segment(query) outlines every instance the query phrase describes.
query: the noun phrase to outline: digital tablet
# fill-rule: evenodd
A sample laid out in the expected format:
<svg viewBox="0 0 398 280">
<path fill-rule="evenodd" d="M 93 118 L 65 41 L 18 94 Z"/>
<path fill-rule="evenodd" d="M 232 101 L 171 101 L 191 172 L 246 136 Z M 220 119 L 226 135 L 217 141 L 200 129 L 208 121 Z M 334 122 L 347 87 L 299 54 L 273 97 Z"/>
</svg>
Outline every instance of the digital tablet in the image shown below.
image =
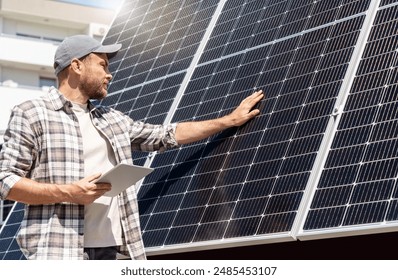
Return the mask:
<svg viewBox="0 0 398 280">
<path fill-rule="evenodd" d="M 125 164 L 119 164 L 107 172 L 103 174 L 100 178 L 95 181 L 100 182 L 108 183 L 112 184 L 112 189 L 104 194 L 104 196 L 116 196 L 129 187 L 135 184 L 140 180 L 153 171 L 153 169 L 151 168 L 133 165 Z"/>
</svg>

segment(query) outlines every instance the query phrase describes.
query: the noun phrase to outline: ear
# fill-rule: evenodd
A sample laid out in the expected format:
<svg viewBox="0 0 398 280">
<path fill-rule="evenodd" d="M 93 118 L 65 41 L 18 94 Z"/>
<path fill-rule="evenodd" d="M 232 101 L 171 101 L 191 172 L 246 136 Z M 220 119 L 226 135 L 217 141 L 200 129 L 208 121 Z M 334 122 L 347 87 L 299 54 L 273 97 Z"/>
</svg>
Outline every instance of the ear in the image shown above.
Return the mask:
<svg viewBox="0 0 398 280">
<path fill-rule="evenodd" d="M 79 59 L 75 58 L 73 59 L 72 60 L 70 66 L 72 70 L 73 71 L 80 74 L 82 65 L 82 63 Z"/>
</svg>

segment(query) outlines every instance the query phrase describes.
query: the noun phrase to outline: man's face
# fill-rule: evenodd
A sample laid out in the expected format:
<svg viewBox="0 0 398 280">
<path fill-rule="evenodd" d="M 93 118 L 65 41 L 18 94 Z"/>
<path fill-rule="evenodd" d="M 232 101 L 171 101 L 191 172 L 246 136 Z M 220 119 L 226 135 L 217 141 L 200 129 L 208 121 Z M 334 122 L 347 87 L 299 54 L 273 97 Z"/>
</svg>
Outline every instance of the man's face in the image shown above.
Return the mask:
<svg viewBox="0 0 398 280">
<path fill-rule="evenodd" d="M 106 97 L 107 93 L 107 88 L 109 83 L 112 78 L 108 68 L 108 59 L 106 54 L 98 54 L 92 53 L 82 60 L 84 67 L 80 81 L 79 87 L 82 93 L 90 99 L 102 99 Z"/>
</svg>

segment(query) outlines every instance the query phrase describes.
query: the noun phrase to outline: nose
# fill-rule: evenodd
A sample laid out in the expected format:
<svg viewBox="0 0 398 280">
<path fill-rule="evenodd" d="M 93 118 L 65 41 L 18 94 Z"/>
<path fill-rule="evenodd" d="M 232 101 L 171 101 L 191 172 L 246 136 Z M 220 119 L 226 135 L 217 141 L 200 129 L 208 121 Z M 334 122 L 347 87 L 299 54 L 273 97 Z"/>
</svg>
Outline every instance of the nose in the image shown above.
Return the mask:
<svg viewBox="0 0 398 280">
<path fill-rule="evenodd" d="M 111 81 L 113 77 L 109 71 L 108 72 L 106 76 L 106 79 L 109 81 Z"/>
</svg>

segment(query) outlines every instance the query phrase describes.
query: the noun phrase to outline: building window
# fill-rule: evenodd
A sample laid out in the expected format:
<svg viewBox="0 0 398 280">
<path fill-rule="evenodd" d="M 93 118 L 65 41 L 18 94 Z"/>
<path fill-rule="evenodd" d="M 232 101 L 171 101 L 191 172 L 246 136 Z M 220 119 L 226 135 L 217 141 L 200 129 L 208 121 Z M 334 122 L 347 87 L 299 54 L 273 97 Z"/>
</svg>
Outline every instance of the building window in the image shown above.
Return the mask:
<svg viewBox="0 0 398 280">
<path fill-rule="evenodd" d="M 39 84 L 40 87 L 49 87 L 54 86 L 55 88 L 56 84 L 56 79 L 43 77 L 40 77 Z"/>
</svg>

